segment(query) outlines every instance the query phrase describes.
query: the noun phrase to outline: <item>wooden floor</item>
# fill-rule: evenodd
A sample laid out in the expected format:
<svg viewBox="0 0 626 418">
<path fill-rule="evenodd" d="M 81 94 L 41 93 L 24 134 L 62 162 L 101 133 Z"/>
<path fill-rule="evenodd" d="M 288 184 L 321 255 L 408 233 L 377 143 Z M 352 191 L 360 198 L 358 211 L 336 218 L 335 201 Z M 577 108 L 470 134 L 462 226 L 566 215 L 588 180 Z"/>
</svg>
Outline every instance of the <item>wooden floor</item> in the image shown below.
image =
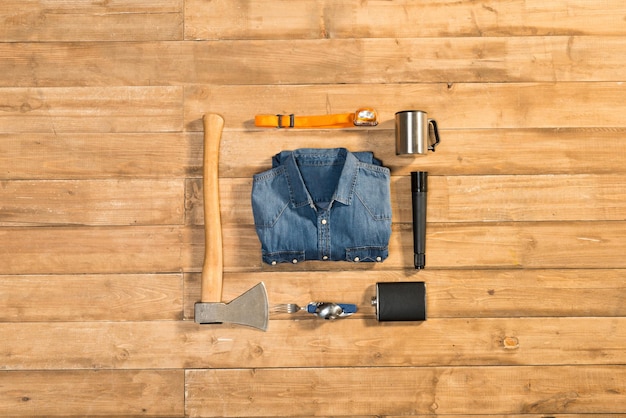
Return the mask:
<svg viewBox="0 0 626 418">
<path fill-rule="evenodd" d="M 291 0 L 3 0 L 0 5 L 0 416 L 184 416 L 273 417 L 288 416 L 417 417 L 626 417 L 626 3 L 622 0 L 407 1 Z M 262 264 L 250 206 L 251 176 L 270 167 L 275 152 L 302 147 L 337 147 L 373 151 L 392 172 L 393 229 L 388 260 L 378 265 L 310 262 L 272 267 Z M 267 332 L 232 325 L 195 325 L 192 305 L 199 300 L 204 244 L 202 204 L 202 115 L 214 111 L 225 118 L 219 169 L 224 242 L 224 299 L 228 301 L 262 280 L 267 286 L 270 304 L 327 300 L 359 303 L 355 316 L 334 322 L 272 314 Z M 426 281 L 428 320 L 422 323 L 378 323 L 369 302 L 379 281 Z M 281 131 L 253 127 L 256 113 L 324 114 L 349 112 L 366 105 L 377 107 L 382 121 L 378 127 L 362 129 Z M 414 158 L 395 157 L 393 113 L 412 108 L 424 109 L 438 122 L 442 141 L 436 153 Z M 412 267 L 410 171 L 429 171 L 427 268 L 417 273 Z"/>
</svg>

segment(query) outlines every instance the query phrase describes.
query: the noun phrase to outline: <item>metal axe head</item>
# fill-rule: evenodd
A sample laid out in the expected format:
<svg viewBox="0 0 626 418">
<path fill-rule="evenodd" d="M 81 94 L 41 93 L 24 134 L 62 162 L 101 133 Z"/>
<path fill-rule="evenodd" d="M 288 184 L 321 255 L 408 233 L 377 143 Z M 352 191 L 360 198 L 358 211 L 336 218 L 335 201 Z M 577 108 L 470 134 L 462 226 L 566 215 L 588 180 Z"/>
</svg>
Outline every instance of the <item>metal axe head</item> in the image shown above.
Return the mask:
<svg viewBox="0 0 626 418">
<path fill-rule="evenodd" d="M 199 302 L 195 304 L 195 322 L 201 324 L 231 323 L 253 327 L 265 331 L 267 330 L 269 317 L 269 308 L 267 294 L 264 283 L 262 281 L 244 293 L 228 303 L 216 302 Z"/>
</svg>

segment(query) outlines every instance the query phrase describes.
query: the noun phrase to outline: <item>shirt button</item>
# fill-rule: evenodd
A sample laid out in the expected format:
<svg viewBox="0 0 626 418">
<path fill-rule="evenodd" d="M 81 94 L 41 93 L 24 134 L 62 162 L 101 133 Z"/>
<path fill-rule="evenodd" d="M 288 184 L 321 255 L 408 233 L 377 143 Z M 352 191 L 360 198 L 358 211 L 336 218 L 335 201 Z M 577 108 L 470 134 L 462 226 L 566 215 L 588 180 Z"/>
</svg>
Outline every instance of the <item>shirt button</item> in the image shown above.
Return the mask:
<svg viewBox="0 0 626 418">
<path fill-rule="evenodd" d="M 376 260 L 377 262 L 381 262 L 382 261 L 382 257 L 378 256 L 377 255 Z"/>
<path fill-rule="evenodd" d="M 322 219 L 321 222 L 324 226 L 325 225 L 327 224 L 327 220 L 326 219 Z"/>
<path fill-rule="evenodd" d="M 294 264 L 298 263 L 298 260 L 297 259 L 293 259 L 292 262 Z"/>
<path fill-rule="evenodd" d="M 358 256 L 354 258 L 354 262 L 359 262 L 360 260 L 360 259 Z"/>
<path fill-rule="evenodd" d="M 277 263 L 275 260 L 271 262 L 271 265 L 276 265 Z"/>
<path fill-rule="evenodd" d="M 321 258 L 324 260 L 328 260 L 329 257 L 326 255 L 325 255 Z"/>
</svg>

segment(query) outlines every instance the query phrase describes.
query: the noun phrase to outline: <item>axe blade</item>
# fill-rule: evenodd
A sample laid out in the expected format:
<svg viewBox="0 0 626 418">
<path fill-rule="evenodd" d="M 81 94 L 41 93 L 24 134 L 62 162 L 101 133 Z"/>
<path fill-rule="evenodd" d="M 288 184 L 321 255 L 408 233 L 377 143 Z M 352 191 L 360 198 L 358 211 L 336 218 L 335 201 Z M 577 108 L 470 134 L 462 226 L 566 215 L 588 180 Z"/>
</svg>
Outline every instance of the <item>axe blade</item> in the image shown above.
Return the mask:
<svg viewBox="0 0 626 418">
<path fill-rule="evenodd" d="M 194 305 L 195 310 L 194 317 L 196 323 L 204 324 L 230 323 L 248 326 L 266 331 L 268 327 L 269 313 L 269 308 L 267 294 L 264 283 L 262 281 L 238 297 L 227 303 L 217 302 L 199 302 Z"/>
</svg>

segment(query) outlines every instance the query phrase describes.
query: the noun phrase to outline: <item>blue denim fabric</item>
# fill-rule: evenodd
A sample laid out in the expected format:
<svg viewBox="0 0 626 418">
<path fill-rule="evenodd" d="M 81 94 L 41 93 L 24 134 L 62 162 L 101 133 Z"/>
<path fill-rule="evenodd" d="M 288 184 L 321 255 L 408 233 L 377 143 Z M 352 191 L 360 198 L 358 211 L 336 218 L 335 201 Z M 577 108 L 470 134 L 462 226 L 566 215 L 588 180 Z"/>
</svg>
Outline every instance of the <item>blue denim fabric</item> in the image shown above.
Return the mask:
<svg viewBox="0 0 626 418">
<path fill-rule="evenodd" d="M 371 152 L 350 152 L 344 148 L 329 149 L 300 149 L 293 151 L 283 151 L 273 157 L 271 169 L 253 176 L 252 206 L 256 231 L 261 242 L 263 261 L 269 264 L 288 262 L 294 263 L 306 260 L 382 261 L 388 257 L 388 244 L 391 233 L 390 172 Z"/>
</svg>

